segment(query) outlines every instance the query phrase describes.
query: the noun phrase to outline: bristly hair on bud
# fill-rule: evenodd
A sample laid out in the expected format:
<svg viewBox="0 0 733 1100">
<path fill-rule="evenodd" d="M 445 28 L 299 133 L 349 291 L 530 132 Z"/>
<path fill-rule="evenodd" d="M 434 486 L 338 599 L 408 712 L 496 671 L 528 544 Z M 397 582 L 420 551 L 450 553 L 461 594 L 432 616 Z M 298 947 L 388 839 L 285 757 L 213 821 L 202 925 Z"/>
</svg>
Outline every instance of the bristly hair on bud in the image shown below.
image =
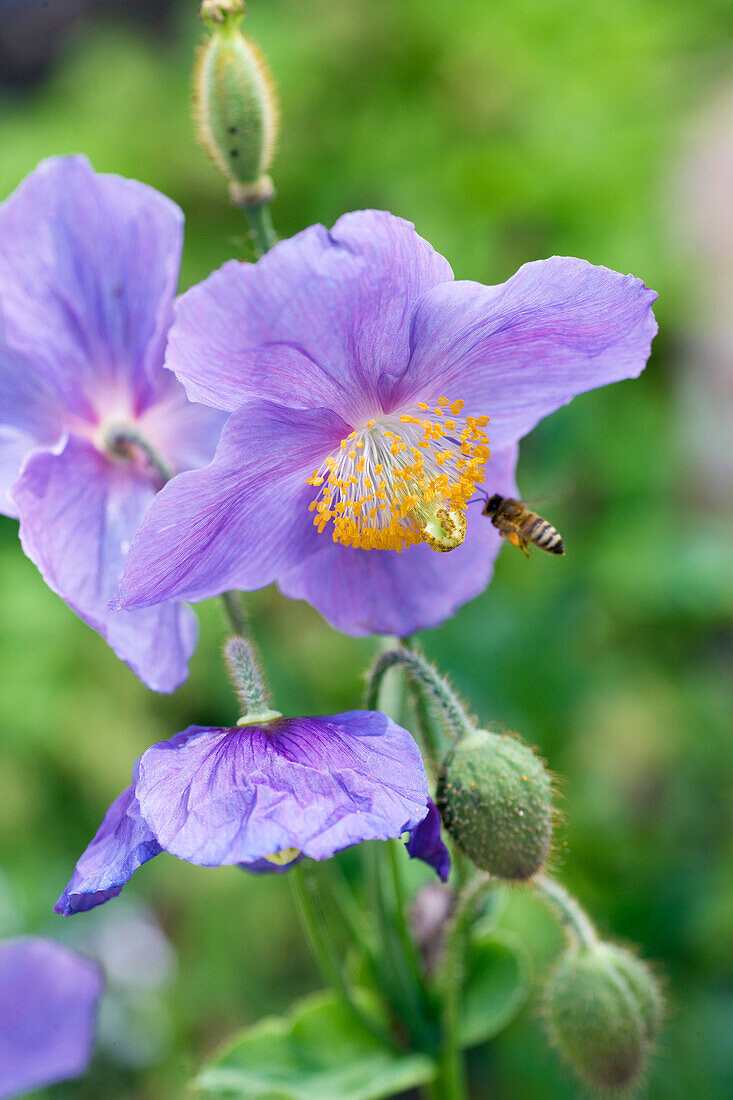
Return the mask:
<svg viewBox="0 0 733 1100">
<path fill-rule="evenodd" d="M 241 33 L 240 26 L 244 13 L 243 0 L 204 0 L 198 12 L 211 33 L 207 41 L 199 48 L 193 76 L 194 115 L 198 139 L 216 167 L 228 181 L 231 202 L 246 207 L 256 207 L 274 198 L 274 186 L 268 173 L 273 159 L 278 129 L 279 112 L 268 68 L 258 49 Z"/>
<path fill-rule="evenodd" d="M 553 819 L 552 779 L 539 756 L 517 736 L 495 728 L 474 730 L 459 739 L 445 758 L 440 772 L 436 799 L 444 824 L 456 843 L 477 867 L 505 880 L 529 880 L 545 866 L 550 849 Z"/>
<path fill-rule="evenodd" d="M 595 943 L 575 944 L 565 951 L 548 983 L 545 1002 L 546 1025 L 550 1040 L 580 1079 L 591 1088 L 607 1093 L 627 1090 L 637 1084 L 643 1074 L 662 1020 L 663 1000 L 659 983 L 649 968 L 632 951 L 611 943 L 596 941 Z"/>
</svg>

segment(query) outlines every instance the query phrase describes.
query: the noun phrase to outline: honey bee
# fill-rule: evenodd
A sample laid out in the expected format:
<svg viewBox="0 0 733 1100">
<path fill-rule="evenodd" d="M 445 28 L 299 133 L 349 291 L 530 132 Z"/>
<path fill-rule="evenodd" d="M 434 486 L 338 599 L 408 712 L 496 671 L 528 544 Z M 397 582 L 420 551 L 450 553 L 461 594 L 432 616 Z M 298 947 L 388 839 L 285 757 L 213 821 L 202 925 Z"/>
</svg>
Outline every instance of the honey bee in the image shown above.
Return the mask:
<svg viewBox="0 0 733 1100">
<path fill-rule="evenodd" d="M 530 545 L 534 545 L 547 552 L 564 556 L 565 550 L 562 538 L 556 528 L 536 513 L 530 510 L 521 501 L 495 494 L 487 499 L 481 514 L 488 516 L 501 535 L 529 556 Z"/>
</svg>

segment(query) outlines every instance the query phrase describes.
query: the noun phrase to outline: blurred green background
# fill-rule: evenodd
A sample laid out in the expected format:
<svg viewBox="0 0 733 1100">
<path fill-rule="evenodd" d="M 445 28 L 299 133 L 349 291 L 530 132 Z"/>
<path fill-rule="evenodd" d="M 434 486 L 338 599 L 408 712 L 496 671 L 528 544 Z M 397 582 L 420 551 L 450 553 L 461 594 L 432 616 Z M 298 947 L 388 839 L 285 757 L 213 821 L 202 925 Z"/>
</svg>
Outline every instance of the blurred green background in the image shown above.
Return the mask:
<svg viewBox="0 0 733 1100">
<path fill-rule="evenodd" d="M 733 210 L 707 194 L 708 166 L 724 165 L 733 130 L 705 126 L 707 115 L 733 89 L 730 5 L 720 0 L 541 0 L 452 0 L 249 0 L 248 29 L 265 51 L 279 87 L 283 114 L 274 215 L 281 236 L 364 205 L 406 215 L 451 261 L 458 277 L 503 282 L 523 261 L 560 252 L 635 273 L 659 291 L 660 334 L 643 378 L 584 396 L 543 423 L 523 445 L 519 485 L 565 535 L 566 559 L 503 550 L 490 589 L 421 641 L 480 713 L 521 731 L 565 780 L 556 870 L 609 934 L 638 943 L 667 977 L 671 1010 L 647 1087 L 650 1098 L 714 1100 L 733 1093 L 733 755 L 730 744 L 733 583 L 730 440 L 713 425 L 731 423 L 733 392 L 725 280 L 733 266 Z M 86 1080 L 48 1090 L 51 1097 L 158 1099 L 179 1096 L 201 1059 L 226 1035 L 317 986 L 284 879 L 193 867 L 165 856 L 144 867 L 113 905 L 64 923 L 50 912 L 76 861 L 142 750 L 190 723 L 216 724 L 236 717 L 217 657 L 223 622 L 217 605 L 200 605 L 201 640 L 188 683 L 173 697 L 155 697 L 46 587 L 19 548 L 15 522 L 0 524 L 2 732 L 0 739 L 0 936 L 24 932 L 59 936 L 102 956 L 112 974 L 100 1051 Z M 137 177 L 165 191 L 183 207 L 188 222 L 181 287 L 199 280 L 232 255 L 249 256 L 241 215 L 227 206 L 224 187 L 194 143 L 189 116 L 189 72 L 199 31 L 193 0 L 133 5 L 136 21 L 106 5 L 65 5 L 1 1 L 0 192 L 4 196 L 47 154 L 86 152 L 97 169 Z M 249 600 L 278 707 L 289 713 L 324 713 L 359 705 L 362 672 L 374 646 L 339 636 L 310 608 L 266 589 Z M 536 995 L 510 1029 L 471 1060 L 476 1098 L 556 1100 L 583 1096 L 545 1045 Z M 527 937 L 539 985 L 561 942 L 552 922 L 529 894 L 512 900 L 502 922 Z"/>
</svg>

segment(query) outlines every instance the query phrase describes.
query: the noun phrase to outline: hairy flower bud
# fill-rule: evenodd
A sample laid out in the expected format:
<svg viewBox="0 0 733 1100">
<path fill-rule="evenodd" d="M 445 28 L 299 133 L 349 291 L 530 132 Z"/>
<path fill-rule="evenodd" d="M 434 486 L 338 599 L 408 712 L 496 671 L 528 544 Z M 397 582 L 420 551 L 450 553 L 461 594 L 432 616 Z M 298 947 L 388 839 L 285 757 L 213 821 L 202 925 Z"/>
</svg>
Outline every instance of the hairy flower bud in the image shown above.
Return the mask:
<svg viewBox="0 0 733 1100">
<path fill-rule="evenodd" d="M 444 761 L 439 779 L 437 800 L 446 827 L 457 844 L 477 866 L 501 878 L 512 880 L 528 879 L 542 869 L 549 851 L 552 829 L 552 790 L 550 777 L 539 757 L 515 735 L 488 730 L 474 730 L 459 739 Z"/>
<path fill-rule="evenodd" d="M 644 1069 L 651 1045 L 659 1029 L 662 1012 L 662 998 L 658 983 L 647 966 L 631 952 L 613 944 L 599 942 L 592 945 L 574 946 L 566 951 L 548 984 L 546 999 L 546 1021 L 551 1040 L 580 1079 L 592 1088 L 610 1092 L 627 1088 L 636 1082 Z"/>
<path fill-rule="evenodd" d="M 193 90 L 198 139 L 217 168 L 230 181 L 230 198 L 239 205 L 257 206 L 273 198 L 274 190 L 268 171 L 272 161 L 278 126 L 278 109 L 267 67 L 255 46 L 241 33 L 240 26 L 244 11 L 242 0 L 204 0 L 199 13 L 211 31 L 208 41 L 199 48 L 193 80 Z"/>
</svg>

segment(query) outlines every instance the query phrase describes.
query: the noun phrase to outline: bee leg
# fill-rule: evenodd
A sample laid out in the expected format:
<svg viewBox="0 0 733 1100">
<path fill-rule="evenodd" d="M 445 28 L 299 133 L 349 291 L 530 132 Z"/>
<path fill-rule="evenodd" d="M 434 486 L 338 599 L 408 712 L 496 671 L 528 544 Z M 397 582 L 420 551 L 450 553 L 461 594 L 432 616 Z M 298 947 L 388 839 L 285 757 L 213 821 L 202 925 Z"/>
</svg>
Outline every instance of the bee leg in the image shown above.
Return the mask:
<svg viewBox="0 0 733 1100">
<path fill-rule="evenodd" d="M 516 531 L 509 531 L 506 536 L 509 542 L 516 547 L 522 550 L 525 556 L 529 558 L 529 546 L 526 540 Z"/>
</svg>

